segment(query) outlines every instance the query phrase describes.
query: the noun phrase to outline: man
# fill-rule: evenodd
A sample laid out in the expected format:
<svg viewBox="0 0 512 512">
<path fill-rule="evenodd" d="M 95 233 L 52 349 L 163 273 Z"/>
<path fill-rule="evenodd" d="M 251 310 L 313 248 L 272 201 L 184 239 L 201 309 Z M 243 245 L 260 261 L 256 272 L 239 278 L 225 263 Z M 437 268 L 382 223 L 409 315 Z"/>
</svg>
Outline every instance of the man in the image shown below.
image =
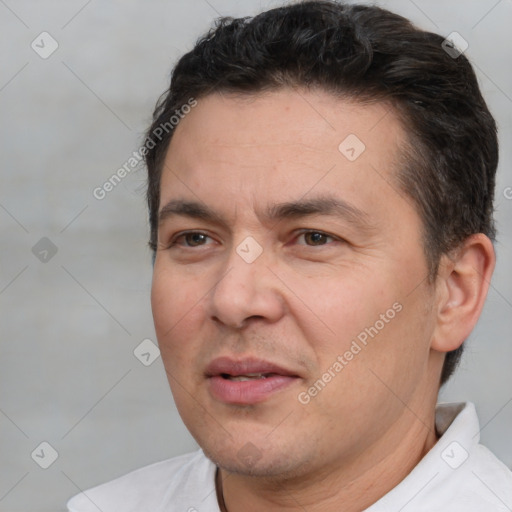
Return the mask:
<svg viewBox="0 0 512 512">
<path fill-rule="evenodd" d="M 481 313 L 494 267 L 493 187 L 498 155 L 495 123 L 482 98 L 472 68 L 457 46 L 437 35 L 421 31 L 399 16 L 375 7 L 319 1 L 299 3 L 271 10 L 251 19 L 222 19 L 175 67 L 169 90 L 157 106 L 145 145 L 151 236 L 150 244 L 155 252 L 152 304 L 156 332 L 169 382 L 181 417 L 202 450 L 152 465 L 76 496 L 68 505 L 70 511 L 317 511 L 504 511 L 512 509 L 512 473 L 479 442 L 479 428 L 473 404 L 436 404 L 439 388 L 454 372 L 464 343 Z"/>
</svg>

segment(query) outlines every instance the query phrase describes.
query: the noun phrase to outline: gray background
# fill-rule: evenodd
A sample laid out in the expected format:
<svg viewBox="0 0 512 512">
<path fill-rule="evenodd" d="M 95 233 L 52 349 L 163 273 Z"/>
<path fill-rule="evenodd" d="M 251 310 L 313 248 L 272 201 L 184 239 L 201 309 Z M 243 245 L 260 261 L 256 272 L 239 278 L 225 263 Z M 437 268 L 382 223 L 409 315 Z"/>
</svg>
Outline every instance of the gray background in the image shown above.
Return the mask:
<svg viewBox="0 0 512 512">
<path fill-rule="evenodd" d="M 0 0 L 1 65 L 0 70 L 0 139 L 2 146 L 0 201 L 0 322 L 1 330 L 0 409 L 0 511 L 63 511 L 65 501 L 73 494 L 141 466 L 194 449 L 196 445 L 182 425 L 171 396 L 160 359 L 145 367 L 134 355 L 133 350 L 146 338 L 155 340 L 149 301 L 151 267 L 144 196 L 145 171 L 134 170 L 100 202 L 92 195 L 138 148 L 157 97 L 167 86 L 171 65 L 219 15 L 248 15 L 280 3 L 267 1 L 203 0 L 178 1 L 94 0 L 52 1 Z M 445 401 L 474 400 L 483 426 L 482 439 L 508 466 L 512 466 L 512 343 L 512 285 L 511 281 L 512 203 L 504 194 L 512 184 L 511 162 L 512 60 L 511 41 L 512 1 L 388 0 L 379 3 L 406 16 L 424 28 L 446 35 L 457 30 L 469 43 L 467 54 L 474 62 L 484 94 L 499 124 L 502 149 L 496 196 L 499 236 L 498 263 L 484 314 L 469 341 L 462 367 L 440 397 Z M 29 45 L 42 31 L 48 31 L 60 46 L 48 59 L 42 59 Z M 42 441 L 51 443 L 59 457 L 48 469 L 41 469 L 30 455 Z M 45 236 L 58 248 L 55 255 L 42 243 L 34 256 L 32 247 Z"/>
</svg>

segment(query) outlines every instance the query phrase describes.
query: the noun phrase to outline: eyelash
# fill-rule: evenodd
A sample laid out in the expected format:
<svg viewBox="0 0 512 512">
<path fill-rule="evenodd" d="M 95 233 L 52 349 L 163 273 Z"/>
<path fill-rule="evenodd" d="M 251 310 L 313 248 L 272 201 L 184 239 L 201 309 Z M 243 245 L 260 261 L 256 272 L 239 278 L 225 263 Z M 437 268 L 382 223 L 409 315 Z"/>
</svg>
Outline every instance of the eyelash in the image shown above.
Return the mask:
<svg viewBox="0 0 512 512">
<path fill-rule="evenodd" d="M 177 234 L 171 241 L 167 248 L 170 249 L 178 245 L 178 240 L 189 235 L 193 235 L 195 234 L 202 235 L 206 237 L 211 238 L 210 236 L 203 232 L 199 231 L 187 231 Z M 339 238 L 319 230 L 306 229 L 302 230 L 298 233 L 296 238 L 303 235 L 313 233 L 322 235 L 335 241 L 343 242 L 343 240 Z M 309 247 L 322 247 L 329 244 L 325 243 L 327 244 L 314 245 L 300 244 Z M 188 249 L 201 246 L 202 244 L 194 246 L 181 246 Z"/>
</svg>

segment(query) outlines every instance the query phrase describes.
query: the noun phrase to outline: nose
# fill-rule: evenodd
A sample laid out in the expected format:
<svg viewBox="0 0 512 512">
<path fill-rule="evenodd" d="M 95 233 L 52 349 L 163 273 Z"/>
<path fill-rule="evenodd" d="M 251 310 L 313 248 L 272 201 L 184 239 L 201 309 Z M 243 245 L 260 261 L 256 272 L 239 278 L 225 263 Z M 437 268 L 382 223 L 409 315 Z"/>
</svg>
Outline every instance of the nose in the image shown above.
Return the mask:
<svg viewBox="0 0 512 512">
<path fill-rule="evenodd" d="M 248 262 L 238 253 L 235 246 L 222 270 L 221 277 L 212 290 L 210 297 L 211 318 L 215 321 L 229 327 L 240 329 L 249 323 L 251 319 L 263 319 L 269 322 L 276 322 L 284 315 L 285 307 L 284 297 L 280 289 L 281 282 L 269 266 L 271 259 L 266 257 L 265 251 L 254 261 Z"/>
</svg>

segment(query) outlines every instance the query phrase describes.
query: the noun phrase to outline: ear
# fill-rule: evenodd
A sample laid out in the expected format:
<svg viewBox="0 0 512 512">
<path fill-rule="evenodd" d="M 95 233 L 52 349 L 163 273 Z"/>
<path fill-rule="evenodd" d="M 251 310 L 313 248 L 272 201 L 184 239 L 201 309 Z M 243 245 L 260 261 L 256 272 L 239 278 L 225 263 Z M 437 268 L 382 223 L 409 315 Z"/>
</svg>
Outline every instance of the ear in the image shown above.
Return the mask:
<svg viewBox="0 0 512 512">
<path fill-rule="evenodd" d="M 495 264 L 495 253 L 492 243 L 488 237 L 480 233 L 471 236 L 466 239 L 461 247 L 451 254 L 442 256 L 436 281 L 436 295 L 437 313 L 436 324 L 432 339 L 431 348 L 440 352 L 447 352 L 457 349 L 466 340 L 476 324 L 484 305 Z"/>
</svg>

